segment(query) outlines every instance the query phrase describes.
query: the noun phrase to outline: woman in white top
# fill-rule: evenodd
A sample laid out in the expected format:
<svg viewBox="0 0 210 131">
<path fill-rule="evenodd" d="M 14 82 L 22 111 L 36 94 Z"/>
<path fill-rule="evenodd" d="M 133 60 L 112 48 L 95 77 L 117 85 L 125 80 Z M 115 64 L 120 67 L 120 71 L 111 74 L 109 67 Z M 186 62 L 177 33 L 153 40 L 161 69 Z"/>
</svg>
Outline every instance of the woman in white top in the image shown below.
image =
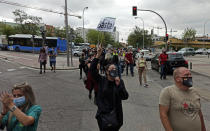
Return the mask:
<svg viewBox="0 0 210 131">
<path fill-rule="evenodd" d="M 141 86 L 142 84 L 142 76 L 143 74 L 144 82 L 144 87 L 148 87 L 147 81 L 146 78 L 146 70 L 147 66 L 146 61 L 143 57 L 144 55 L 143 52 L 141 56 L 138 60 L 138 64 L 137 64 L 139 76 L 139 81 Z"/>
</svg>

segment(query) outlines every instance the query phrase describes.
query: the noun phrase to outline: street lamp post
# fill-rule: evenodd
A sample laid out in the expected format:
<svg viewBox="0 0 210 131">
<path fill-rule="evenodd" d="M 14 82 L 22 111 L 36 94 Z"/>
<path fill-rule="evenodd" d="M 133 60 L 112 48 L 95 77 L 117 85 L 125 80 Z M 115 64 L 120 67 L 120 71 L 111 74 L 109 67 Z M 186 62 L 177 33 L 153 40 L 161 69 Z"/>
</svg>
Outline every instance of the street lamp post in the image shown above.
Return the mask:
<svg viewBox="0 0 210 131">
<path fill-rule="evenodd" d="M 83 10 L 83 39 L 85 43 L 84 29 L 84 13 L 85 9 L 88 9 L 88 7 L 85 7 Z"/>
<path fill-rule="evenodd" d="M 135 19 L 140 18 L 142 20 L 143 24 L 143 50 L 144 48 L 144 33 L 145 35 L 144 26 L 144 22 L 143 18 L 139 17 L 135 17 Z"/>
</svg>

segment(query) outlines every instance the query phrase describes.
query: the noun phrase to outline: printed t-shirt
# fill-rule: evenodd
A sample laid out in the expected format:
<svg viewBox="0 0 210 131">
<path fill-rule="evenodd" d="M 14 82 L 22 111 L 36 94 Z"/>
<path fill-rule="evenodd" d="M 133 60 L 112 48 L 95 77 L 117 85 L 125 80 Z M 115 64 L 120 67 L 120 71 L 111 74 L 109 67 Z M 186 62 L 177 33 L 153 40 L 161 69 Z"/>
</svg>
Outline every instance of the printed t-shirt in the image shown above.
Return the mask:
<svg viewBox="0 0 210 131">
<path fill-rule="evenodd" d="M 200 96 L 195 89 L 196 88 L 191 87 L 188 91 L 183 91 L 174 85 L 162 89 L 159 99 L 159 104 L 165 106 L 169 106 L 169 111 L 168 115 L 170 123 L 173 129 L 173 131 L 201 131 L 201 123 L 199 115 L 199 112 L 201 108 L 200 101 Z"/>
<path fill-rule="evenodd" d="M 131 63 L 133 63 L 133 54 L 131 53 L 126 53 L 125 58 Z M 127 64 L 127 61 L 126 62 Z"/>
</svg>

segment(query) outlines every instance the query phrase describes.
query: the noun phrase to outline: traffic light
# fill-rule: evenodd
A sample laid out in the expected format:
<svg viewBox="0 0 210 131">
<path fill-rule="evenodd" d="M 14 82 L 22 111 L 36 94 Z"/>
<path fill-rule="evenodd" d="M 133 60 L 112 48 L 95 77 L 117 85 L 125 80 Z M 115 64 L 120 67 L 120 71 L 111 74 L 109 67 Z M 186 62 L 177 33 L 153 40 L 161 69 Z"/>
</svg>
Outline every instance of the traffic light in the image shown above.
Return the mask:
<svg viewBox="0 0 210 131">
<path fill-rule="evenodd" d="M 166 39 L 165 39 L 167 43 L 168 39 L 168 34 L 166 34 Z"/>
<path fill-rule="evenodd" d="M 133 16 L 137 16 L 137 6 L 133 6 L 132 8 Z"/>
</svg>

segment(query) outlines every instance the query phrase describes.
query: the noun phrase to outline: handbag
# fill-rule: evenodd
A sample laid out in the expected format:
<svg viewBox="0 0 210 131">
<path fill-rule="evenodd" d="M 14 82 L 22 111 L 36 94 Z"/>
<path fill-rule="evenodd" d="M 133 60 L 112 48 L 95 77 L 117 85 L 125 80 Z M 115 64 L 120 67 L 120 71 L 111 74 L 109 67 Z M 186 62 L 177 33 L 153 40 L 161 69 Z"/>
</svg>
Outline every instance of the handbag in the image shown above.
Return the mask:
<svg viewBox="0 0 210 131">
<path fill-rule="evenodd" d="M 102 126 L 103 129 L 112 128 L 118 128 L 119 126 L 119 122 L 117 118 L 116 108 L 115 107 L 116 103 L 115 99 L 116 101 L 115 94 L 115 88 L 114 86 L 113 95 L 113 99 L 114 103 L 113 105 L 114 107 L 112 111 L 108 113 L 101 113 L 99 116 L 101 120 Z"/>
</svg>

